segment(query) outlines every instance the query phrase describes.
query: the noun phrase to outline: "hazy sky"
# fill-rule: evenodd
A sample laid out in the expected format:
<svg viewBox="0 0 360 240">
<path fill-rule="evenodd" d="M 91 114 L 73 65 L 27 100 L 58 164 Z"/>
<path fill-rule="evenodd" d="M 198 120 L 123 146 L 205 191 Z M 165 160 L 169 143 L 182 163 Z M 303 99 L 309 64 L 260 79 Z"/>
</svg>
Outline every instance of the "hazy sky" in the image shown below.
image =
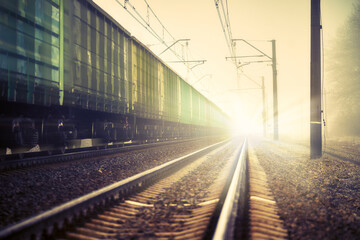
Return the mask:
<svg viewBox="0 0 360 240">
<path fill-rule="evenodd" d="M 309 127 L 310 73 L 310 0 L 228 0 L 230 20 L 233 38 L 249 40 L 254 45 L 271 56 L 271 42 L 254 40 L 276 40 L 278 76 L 278 89 L 280 134 L 286 134 L 289 129 L 295 129 L 301 132 L 307 132 Z M 206 64 L 195 67 L 189 74 L 185 69 L 183 64 L 168 62 L 174 60 L 169 51 L 160 56 L 176 71 L 185 79 L 191 83 L 198 82 L 194 86 L 215 102 L 237 120 L 238 125 L 252 124 L 255 130 L 262 131 L 261 126 L 262 97 L 261 90 L 246 90 L 235 91 L 238 87 L 235 66 L 224 58 L 230 56 L 225 40 L 216 8 L 213 0 L 146 0 L 164 25 L 176 39 L 190 39 L 189 46 L 191 53 L 189 60 L 206 59 Z M 335 37 L 337 29 L 344 23 L 353 10 L 353 4 L 358 0 L 322 0 L 321 5 L 325 47 Z M 166 47 L 155 44 L 159 43 L 148 34 L 147 30 L 141 26 L 114 0 L 95 0 L 100 6 L 136 37 L 157 54 L 161 53 Z M 265 76 L 268 124 L 271 130 L 272 102 L 272 73 L 270 64 L 251 64 L 243 68 L 243 72 L 252 79 L 260 84 L 261 76 Z M 258 54 L 245 45 L 238 42 L 236 56 Z M 129 0 L 146 19 L 147 13 L 144 0 Z M 259 87 L 243 75 L 240 78 L 240 89 L 258 88 Z M 186 54 L 186 48 L 176 43 L 177 52 Z M 154 17 L 150 15 L 150 25 L 159 30 Z"/>
</svg>

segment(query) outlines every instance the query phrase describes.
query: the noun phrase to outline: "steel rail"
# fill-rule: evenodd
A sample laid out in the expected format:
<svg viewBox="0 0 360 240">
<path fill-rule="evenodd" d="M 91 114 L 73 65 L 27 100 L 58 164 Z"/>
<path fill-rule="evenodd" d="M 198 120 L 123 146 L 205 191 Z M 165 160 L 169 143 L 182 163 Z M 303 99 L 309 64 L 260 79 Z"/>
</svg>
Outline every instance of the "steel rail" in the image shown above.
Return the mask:
<svg viewBox="0 0 360 240">
<path fill-rule="evenodd" d="M 49 235 L 56 230 L 61 230 L 66 224 L 70 224 L 81 217 L 86 216 L 94 212 L 98 207 L 105 206 L 109 203 L 120 200 L 134 192 L 149 185 L 156 180 L 186 164 L 200 156 L 214 150 L 229 141 L 227 140 L 214 144 L 166 163 L 113 184 L 61 205 L 50 210 L 8 227 L 0 231 L 0 239 L 40 239 L 44 234 Z"/>
<path fill-rule="evenodd" d="M 239 153 L 237 162 L 235 170 L 233 174 L 231 182 L 223 204 L 221 210 L 218 221 L 216 225 L 212 239 L 220 240 L 221 239 L 234 239 L 234 234 L 235 228 L 238 228 L 242 226 L 236 226 L 236 218 L 240 217 L 238 214 L 239 207 L 244 208 L 246 199 L 246 183 L 247 179 L 246 175 L 247 169 L 246 165 L 247 157 L 247 139 L 245 139 Z M 243 213 L 244 209 L 240 209 Z"/>
</svg>

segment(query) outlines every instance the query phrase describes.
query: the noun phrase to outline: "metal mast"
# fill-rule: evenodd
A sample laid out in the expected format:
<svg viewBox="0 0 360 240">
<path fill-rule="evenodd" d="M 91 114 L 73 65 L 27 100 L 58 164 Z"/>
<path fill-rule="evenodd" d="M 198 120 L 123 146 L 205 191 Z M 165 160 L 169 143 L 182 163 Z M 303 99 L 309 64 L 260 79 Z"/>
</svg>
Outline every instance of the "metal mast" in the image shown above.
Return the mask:
<svg viewBox="0 0 360 240">
<path fill-rule="evenodd" d="M 320 36 L 320 31 L 321 27 L 320 20 L 320 0 L 311 0 L 311 61 L 310 98 L 311 96 L 310 103 L 310 158 L 317 158 L 322 156 L 322 137 L 321 114 L 321 59 Z"/>
<path fill-rule="evenodd" d="M 274 40 L 272 40 L 272 59 L 273 79 L 273 110 L 274 130 L 274 140 L 278 140 L 279 137 L 278 132 L 278 100 L 277 81 L 277 72 L 276 49 L 276 41 Z"/>
<path fill-rule="evenodd" d="M 262 77 L 262 94 L 263 110 L 262 114 L 263 120 L 263 136 L 266 137 L 266 111 L 265 94 L 265 90 L 264 77 Z"/>
</svg>

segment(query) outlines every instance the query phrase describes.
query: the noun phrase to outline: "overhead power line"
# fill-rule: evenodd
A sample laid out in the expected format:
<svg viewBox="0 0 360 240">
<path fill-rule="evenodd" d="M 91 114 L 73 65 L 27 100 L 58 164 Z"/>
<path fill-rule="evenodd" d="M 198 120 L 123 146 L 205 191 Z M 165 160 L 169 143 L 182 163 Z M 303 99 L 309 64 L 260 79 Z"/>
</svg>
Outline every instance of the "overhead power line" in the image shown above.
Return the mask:
<svg viewBox="0 0 360 240">
<path fill-rule="evenodd" d="M 191 51 L 189 54 L 188 42 L 185 44 L 180 44 L 182 49 L 186 48 L 186 52 L 181 55 L 176 51 L 172 47 L 177 43 L 178 43 L 184 39 L 177 40 L 169 31 L 164 25 L 146 0 L 144 0 L 145 5 L 146 9 L 146 16 L 141 15 L 141 14 L 129 0 L 124 0 L 124 3 L 120 2 L 120 0 L 115 0 L 118 4 L 126 10 L 139 24 L 143 27 L 156 39 L 163 45 L 166 47 L 165 50 L 160 53 L 160 55 L 164 52 L 168 50 L 170 51 L 186 66 L 187 70 L 193 72 L 195 76 L 195 74 L 193 71 L 194 66 L 189 66 L 189 62 L 188 55 L 192 56 Z M 154 29 L 154 22 L 150 23 L 151 16 L 156 20 L 155 24 L 160 24 L 161 28 L 160 32 Z"/>
<path fill-rule="evenodd" d="M 230 22 L 228 7 L 228 3 L 227 0 L 226 1 L 226 6 L 224 6 L 223 0 L 214 0 L 214 1 L 218 14 L 222 29 L 225 39 L 227 45 L 231 56 L 232 57 L 235 59 L 233 60 L 236 66 L 235 53 L 235 48 L 233 43 L 232 42 L 232 34 Z"/>
<path fill-rule="evenodd" d="M 163 28 L 163 30 L 167 32 L 172 39 L 175 40 L 175 39 L 172 35 L 166 28 L 162 23 L 155 13 L 147 2 L 148 1 L 144 0 L 147 5 L 148 9 L 152 12 L 154 16 Z"/>
<path fill-rule="evenodd" d="M 123 5 L 119 0 L 115 1 L 128 12 L 139 24 L 143 27 L 155 38 L 160 42 L 167 47 L 169 47 L 168 43 L 166 42 L 165 41 L 165 33 L 164 35 L 165 31 L 167 34 L 171 39 L 171 41 L 175 41 L 177 40 L 173 37 L 160 20 L 147 2 L 148 1 L 144 0 L 145 3 L 148 10 L 147 15 L 146 20 L 131 3 L 130 0 L 125 0 Z M 150 21 L 150 12 L 152 13 L 152 14 L 160 25 L 161 25 L 163 33 L 161 37 L 159 33 L 155 32 L 157 31 L 151 26 Z M 185 59 L 172 49 L 169 50 L 177 57 L 177 58 L 185 61 Z M 128 4 L 129 8 L 127 6 Z"/>
</svg>

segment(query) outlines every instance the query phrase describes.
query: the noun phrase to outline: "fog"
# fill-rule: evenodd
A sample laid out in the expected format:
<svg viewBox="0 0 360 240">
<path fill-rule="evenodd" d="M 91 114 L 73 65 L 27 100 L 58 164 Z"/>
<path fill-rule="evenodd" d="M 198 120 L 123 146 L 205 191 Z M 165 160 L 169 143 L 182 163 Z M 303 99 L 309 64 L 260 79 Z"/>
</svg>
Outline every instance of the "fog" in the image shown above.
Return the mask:
<svg viewBox="0 0 360 240">
<path fill-rule="evenodd" d="M 329 137 L 360 136 L 360 48 L 360 1 L 354 7 L 352 12 L 349 17 L 339 29 L 336 34 L 336 38 L 329 45 L 325 50 L 325 76 L 324 93 L 325 117 L 326 123 L 325 132 Z"/>
</svg>

